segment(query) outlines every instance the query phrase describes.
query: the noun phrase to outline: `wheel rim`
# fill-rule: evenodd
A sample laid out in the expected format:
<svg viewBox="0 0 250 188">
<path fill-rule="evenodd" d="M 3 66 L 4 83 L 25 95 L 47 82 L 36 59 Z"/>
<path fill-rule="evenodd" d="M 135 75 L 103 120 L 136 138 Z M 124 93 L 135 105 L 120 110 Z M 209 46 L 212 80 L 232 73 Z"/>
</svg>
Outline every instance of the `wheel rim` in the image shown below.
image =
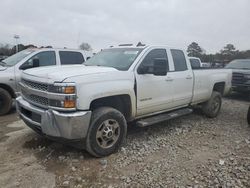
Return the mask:
<svg viewBox="0 0 250 188">
<path fill-rule="evenodd" d="M 217 113 L 220 107 L 220 98 L 216 97 L 213 102 L 212 107 L 212 111 L 216 113 Z"/>
<path fill-rule="evenodd" d="M 120 135 L 120 128 L 119 124 L 116 120 L 112 119 L 108 119 L 108 120 L 103 121 L 100 125 L 97 130 L 96 136 L 96 140 L 98 144 L 101 148 L 106 149 L 112 147 L 117 141 Z"/>
</svg>

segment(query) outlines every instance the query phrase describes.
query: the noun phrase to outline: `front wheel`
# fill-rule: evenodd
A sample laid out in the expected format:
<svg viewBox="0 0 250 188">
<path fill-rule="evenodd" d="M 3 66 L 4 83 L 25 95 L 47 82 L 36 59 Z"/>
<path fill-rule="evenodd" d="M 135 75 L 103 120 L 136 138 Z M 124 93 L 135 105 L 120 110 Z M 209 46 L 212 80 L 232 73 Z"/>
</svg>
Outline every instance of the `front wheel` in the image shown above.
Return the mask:
<svg viewBox="0 0 250 188">
<path fill-rule="evenodd" d="M 213 91 L 213 92 L 210 99 L 205 103 L 202 106 L 202 110 L 205 115 L 210 118 L 212 118 L 216 117 L 219 113 L 221 108 L 222 100 L 221 94 L 219 92 Z"/>
<path fill-rule="evenodd" d="M 7 91 L 4 89 L 0 88 L 0 116 L 3 115 L 4 115 L 10 112 L 12 105 L 12 98 L 8 91 Z"/>
<path fill-rule="evenodd" d="M 127 131 L 127 124 L 125 118 L 121 112 L 113 108 L 109 107 L 101 107 L 95 110 L 94 109 L 91 119 L 91 123 L 89 128 L 87 137 L 86 142 L 86 148 L 88 152 L 94 156 L 99 157 L 103 157 L 111 154 L 117 151 L 122 144 L 125 140 Z"/>
</svg>

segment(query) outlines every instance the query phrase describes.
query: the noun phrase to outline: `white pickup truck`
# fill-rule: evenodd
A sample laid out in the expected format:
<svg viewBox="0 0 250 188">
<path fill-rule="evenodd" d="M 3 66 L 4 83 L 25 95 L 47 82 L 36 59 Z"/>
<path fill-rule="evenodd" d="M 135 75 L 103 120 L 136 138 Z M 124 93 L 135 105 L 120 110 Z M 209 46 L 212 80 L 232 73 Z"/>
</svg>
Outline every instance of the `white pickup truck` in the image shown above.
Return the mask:
<svg viewBox="0 0 250 188">
<path fill-rule="evenodd" d="M 79 50 L 62 49 L 44 48 L 33 48 L 31 49 L 27 49 L 13 55 L 1 61 L 0 62 L 0 115 L 4 115 L 8 113 L 11 109 L 12 105 L 12 99 L 16 98 L 20 93 L 20 89 L 19 84 L 22 71 L 25 70 L 36 67 L 48 66 L 57 65 L 57 66 L 64 65 L 81 64 L 89 58 L 94 55 L 90 52 Z"/>
<path fill-rule="evenodd" d="M 90 153 L 95 156 L 100 157 L 108 155 L 116 151 L 121 145 L 126 137 L 128 122 L 136 122 L 138 126 L 147 126 L 191 113 L 193 106 L 200 104 L 205 115 L 212 118 L 217 116 L 220 110 L 221 104 L 221 96 L 229 91 L 231 87 L 231 79 L 232 75 L 231 70 L 226 69 L 208 70 L 192 70 L 190 63 L 186 55 L 182 50 L 163 46 L 124 46 L 103 50 L 90 59 L 83 65 L 64 66 L 60 67 L 38 68 L 26 71 L 22 74 L 21 87 L 22 94 L 17 100 L 17 109 L 20 116 L 28 126 L 40 134 L 52 139 L 73 142 L 75 146 L 84 148 Z"/>
</svg>

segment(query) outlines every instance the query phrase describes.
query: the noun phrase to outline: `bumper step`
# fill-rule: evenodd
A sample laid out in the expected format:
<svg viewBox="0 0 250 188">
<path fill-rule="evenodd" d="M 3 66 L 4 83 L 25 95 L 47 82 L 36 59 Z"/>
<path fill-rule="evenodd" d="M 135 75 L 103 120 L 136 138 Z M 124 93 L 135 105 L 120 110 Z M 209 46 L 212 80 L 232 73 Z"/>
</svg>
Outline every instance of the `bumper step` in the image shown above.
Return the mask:
<svg viewBox="0 0 250 188">
<path fill-rule="evenodd" d="M 144 127 L 158 123 L 166 121 L 172 119 L 182 116 L 187 115 L 193 112 L 194 111 L 190 108 L 184 108 L 182 109 L 181 109 L 173 111 L 170 112 L 157 115 L 137 121 L 137 125 L 140 127 Z"/>
</svg>

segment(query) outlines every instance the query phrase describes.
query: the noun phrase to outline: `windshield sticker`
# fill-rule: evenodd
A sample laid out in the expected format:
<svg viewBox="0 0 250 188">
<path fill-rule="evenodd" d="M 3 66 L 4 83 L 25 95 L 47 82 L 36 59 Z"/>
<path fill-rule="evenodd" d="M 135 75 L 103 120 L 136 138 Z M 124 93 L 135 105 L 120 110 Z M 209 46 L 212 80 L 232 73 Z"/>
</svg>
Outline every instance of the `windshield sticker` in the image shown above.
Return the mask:
<svg viewBox="0 0 250 188">
<path fill-rule="evenodd" d="M 137 55 L 138 53 L 138 51 L 124 51 L 124 54 L 133 55 Z"/>
</svg>

